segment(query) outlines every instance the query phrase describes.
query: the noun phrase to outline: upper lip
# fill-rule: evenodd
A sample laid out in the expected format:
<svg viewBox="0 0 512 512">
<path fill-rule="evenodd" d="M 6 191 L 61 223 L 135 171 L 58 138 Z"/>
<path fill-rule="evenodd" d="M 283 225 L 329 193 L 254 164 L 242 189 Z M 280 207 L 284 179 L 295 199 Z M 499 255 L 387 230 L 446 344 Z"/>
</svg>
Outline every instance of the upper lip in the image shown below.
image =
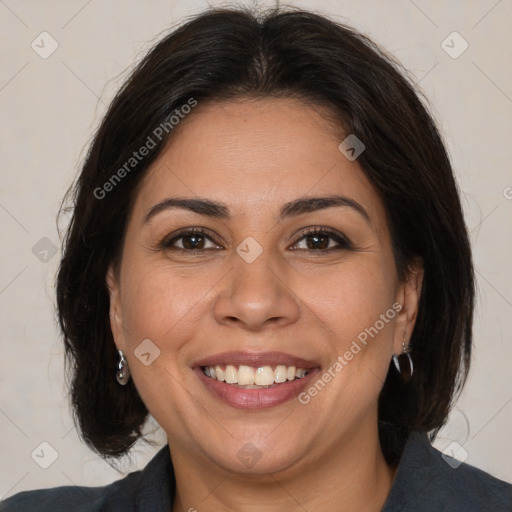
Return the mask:
<svg viewBox="0 0 512 512">
<path fill-rule="evenodd" d="M 194 362 L 192 366 L 195 367 L 204 366 L 202 367 L 229 364 L 237 366 L 242 365 L 255 367 L 283 365 L 288 366 L 294 366 L 298 368 L 310 369 L 320 366 L 316 363 L 287 353 L 273 351 L 269 352 L 243 351 L 232 351 L 213 355 Z"/>
</svg>

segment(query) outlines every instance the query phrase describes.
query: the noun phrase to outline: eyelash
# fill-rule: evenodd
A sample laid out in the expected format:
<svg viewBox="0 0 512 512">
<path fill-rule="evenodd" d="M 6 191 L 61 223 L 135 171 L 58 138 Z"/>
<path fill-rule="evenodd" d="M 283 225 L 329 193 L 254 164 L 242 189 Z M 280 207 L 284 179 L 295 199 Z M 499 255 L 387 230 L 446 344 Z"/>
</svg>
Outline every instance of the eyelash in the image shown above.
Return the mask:
<svg viewBox="0 0 512 512">
<path fill-rule="evenodd" d="M 307 251 L 313 254 L 319 255 L 339 250 L 355 250 L 349 239 L 340 233 L 328 228 L 323 228 L 315 227 L 302 233 L 300 237 L 294 244 L 295 246 L 301 241 L 309 236 L 326 236 L 335 241 L 339 245 L 325 249 L 292 249 Z M 191 255 L 198 255 L 210 249 L 185 249 L 178 247 L 173 247 L 173 244 L 177 241 L 188 236 L 201 236 L 206 238 L 215 244 L 219 245 L 208 232 L 203 228 L 187 228 L 173 235 L 172 238 L 166 237 L 158 244 L 161 249 L 177 251 Z"/>
</svg>

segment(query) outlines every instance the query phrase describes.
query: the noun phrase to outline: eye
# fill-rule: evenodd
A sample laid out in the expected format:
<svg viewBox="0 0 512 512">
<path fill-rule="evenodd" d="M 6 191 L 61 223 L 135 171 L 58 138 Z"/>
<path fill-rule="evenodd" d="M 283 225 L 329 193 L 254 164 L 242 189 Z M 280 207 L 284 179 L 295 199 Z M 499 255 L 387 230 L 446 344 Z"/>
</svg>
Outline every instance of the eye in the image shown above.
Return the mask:
<svg viewBox="0 0 512 512">
<path fill-rule="evenodd" d="M 171 238 L 167 237 L 160 243 L 160 247 L 170 250 L 175 250 L 192 253 L 205 251 L 205 250 L 221 248 L 203 228 L 193 228 L 180 231 L 178 234 L 173 234 Z M 208 241 L 211 245 L 209 248 L 207 245 Z"/>
<path fill-rule="evenodd" d="M 302 243 L 304 247 L 298 247 L 299 250 L 308 250 L 316 252 L 330 252 L 334 250 L 353 249 L 353 246 L 349 239 L 344 235 L 331 229 L 316 227 L 305 232 L 297 242 L 295 242 L 295 246 Z M 333 244 L 330 242 L 336 242 Z"/>
<path fill-rule="evenodd" d="M 164 249 L 185 252 L 189 254 L 199 254 L 212 249 L 218 250 L 222 248 L 204 228 L 186 228 L 165 238 L 160 242 L 159 246 Z M 353 245 L 346 236 L 334 230 L 316 227 L 303 233 L 302 235 L 292 247 L 292 250 L 304 250 L 316 253 L 322 253 L 345 249 L 353 249 Z"/>
</svg>

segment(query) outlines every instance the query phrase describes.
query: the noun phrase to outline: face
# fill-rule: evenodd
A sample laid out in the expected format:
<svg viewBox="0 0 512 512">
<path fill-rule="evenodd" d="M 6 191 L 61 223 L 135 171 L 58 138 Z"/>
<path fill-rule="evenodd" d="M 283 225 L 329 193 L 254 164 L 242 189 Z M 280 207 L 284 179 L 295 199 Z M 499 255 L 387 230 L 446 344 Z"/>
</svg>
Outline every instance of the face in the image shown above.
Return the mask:
<svg viewBox="0 0 512 512">
<path fill-rule="evenodd" d="M 119 269 L 110 269 L 107 278 L 111 299 L 111 324 L 117 348 L 125 353 L 136 386 L 149 411 L 167 433 L 173 458 L 182 452 L 204 465 L 236 472 L 267 473 L 305 467 L 341 451 L 356 439 L 376 434 L 378 394 L 384 382 L 392 355 L 400 353 L 414 326 L 419 290 L 419 271 L 401 283 L 398 278 L 383 204 L 356 161 L 351 161 L 337 148 L 345 136 L 336 132 L 320 110 L 288 98 L 201 104 L 183 122 L 142 182 L 130 216 Z"/>
</svg>

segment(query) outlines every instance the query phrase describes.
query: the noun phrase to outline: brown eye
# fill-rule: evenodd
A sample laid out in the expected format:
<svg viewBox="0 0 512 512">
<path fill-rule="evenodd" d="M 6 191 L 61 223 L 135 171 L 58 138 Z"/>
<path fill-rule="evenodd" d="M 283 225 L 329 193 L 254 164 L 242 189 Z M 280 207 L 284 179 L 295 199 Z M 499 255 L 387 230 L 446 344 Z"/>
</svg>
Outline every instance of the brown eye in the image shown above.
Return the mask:
<svg viewBox="0 0 512 512">
<path fill-rule="evenodd" d="M 201 252 L 211 249 L 217 249 L 221 247 L 215 242 L 206 233 L 203 229 L 191 229 L 189 230 L 181 231 L 179 234 L 163 240 L 160 245 L 165 249 L 192 252 L 196 251 Z M 211 246 L 207 246 L 208 243 L 212 244 Z"/>
<path fill-rule="evenodd" d="M 318 249 L 323 250 L 328 249 L 331 237 L 324 235 L 320 235 L 314 234 L 312 235 L 308 235 L 305 237 L 307 244 L 308 249 Z"/>
<path fill-rule="evenodd" d="M 185 249 L 204 249 L 205 237 L 202 235 L 192 234 L 194 235 L 185 235 L 180 237 L 183 241 L 182 243 Z"/>
<path fill-rule="evenodd" d="M 352 244 L 345 236 L 340 233 L 323 229 L 316 228 L 303 234 L 303 236 L 294 244 L 296 246 L 303 241 L 305 241 L 305 247 L 298 247 L 299 250 L 319 251 L 330 252 L 331 250 L 350 249 L 352 248 Z"/>
</svg>

